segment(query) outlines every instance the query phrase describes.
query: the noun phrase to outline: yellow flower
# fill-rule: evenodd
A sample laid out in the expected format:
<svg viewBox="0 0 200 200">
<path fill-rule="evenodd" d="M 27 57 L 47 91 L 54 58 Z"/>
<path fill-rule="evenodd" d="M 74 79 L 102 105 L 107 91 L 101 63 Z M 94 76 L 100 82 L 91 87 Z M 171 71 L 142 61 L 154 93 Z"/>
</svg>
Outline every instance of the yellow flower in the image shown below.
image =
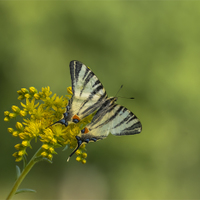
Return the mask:
<svg viewBox="0 0 200 200">
<path fill-rule="evenodd" d="M 85 153 L 82 153 L 82 157 L 85 158 L 87 158 L 87 153 L 83 152 Z"/>
<path fill-rule="evenodd" d="M 26 105 L 21 102 L 21 106 L 24 107 L 24 111 L 26 111 L 30 114 L 32 114 L 33 110 L 40 104 L 38 102 L 35 106 L 35 99 L 33 98 L 30 102 L 28 98 L 27 97 L 26 101 Z"/>
<path fill-rule="evenodd" d="M 9 116 L 10 118 L 14 118 L 18 115 L 15 113 L 10 113 Z"/>
<path fill-rule="evenodd" d="M 47 152 L 43 152 L 42 151 L 41 156 L 46 157 L 48 156 Z"/>
<path fill-rule="evenodd" d="M 18 131 L 13 131 L 12 134 L 14 137 L 18 137 L 19 133 Z"/>
<path fill-rule="evenodd" d="M 73 87 L 68 87 L 67 90 L 68 93 L 72 95 L 73 95 L 72 88 Z"/>
<path fill-rule="evenodd" d="M 14 129 L 12 128 L 8 128 L 8 132 L 11 133 L 13 133 Z"/>
<path fill-rule="evenodd" d="M 4 111 L 4 116 L 9 116 L 10 112 L 8 111 Z"/>
<path fill-rule="evenodd" d="M 34 139 L 36 143 L 38 139 L 43 143 L 41 149 L 41 156 L 49 160 L 53 160 L 53 154 L 57 154 L 55 149 L 61 147 L 65 147 L 67 144 L 70 148 L 74 148 L 78 145 L 75 136 L 79 134 L 82 129 L 89 123 L 90 123 L 95 113 L 83 119 L 78 123 L 71 122 L 67 127 L 59 123 L 55 124 L 54 123 L 60 120 L 64 113 L 69 99 L 73 93 L 72 92 L 72 88 L 68 86 L 67 90 L 70 95 L 62 96 L 60 97 L 55 94 L 53 96 L 49 86 L 42 89 L 39 93 L 36 88 L 30 87 L 29 89 L 23 88 L 17 92 L 19 95 L 18 99 L 21 100 L 25 99 L 25 103 L 21 102 L 22 109 L 16 106 L 12 106 L 13 114 L 6 110 L 4 113 L 5 116 L 4 121 L 8 121 L 13 118 L 20 117 L 22 118 L 22 122 L 16 122 L 16 130 L 12 128 L 8 128 L 8 132 L 12 134 L 14 137 L 18 137 L 22 140 L 20 144 L 16 144 L 15 147 L 18 151 L 13 154 L 17 162 L 21 161 L 24 155 L 27 155 L 26 150 L 28 147 L 31 148 L 30 142 Z M 83 163 L 87 163 L 85 159 L 87 156 L 85 146 L 83 143 L 79 149 L 76 153 L 78 156 L 76 160 Z"/>
<path fill-rule="evenodd" d="M 81 161 L 81 157 L 79 156 L 75 159 L 79 162 Z"/>
<path fill-rule="evenodd" d="M 19 131 L 23 131 L 24 129 L 23 125 L 19 122 L 17 122 L 16 125 L 17 130 Z"/>
<path fill-rule="evenodd" d="M 28 113 L 22 110 L 21 109 L 19 114 L 21 117 L 25 117 L 27 114 Z"/>
<path fill-rule="evenodd" d="M 39 92 L 40 97 L 41 99 L 45 99 L 51 95 L 53 93 L 50 91 L 50 87 L 48 86 L 49 87 L 42 88 L 42 92 Z"/>
<path fill-rule="evenodd" d="M 37 89 L 34 87 L 30 87 L 29 90 L 30 93 L 33 94 L 37 93 Z"/>
<path fill-rule="evenodd" d="M 82 159 L 81 163 L 82 161 L 82 164 L 86 164 L 86 159 Z"/>
<path fill-rule="evenodd" d="M 22 142 L 22 146 L 25 147 L 29 146 L 30 144 L 30 142 L 25 140 L 23 141 Z"/>
<path fill-rule="evenodd" d="M 13 105 L 12 108 L 13 112 L 18 113 L 19 113 L 20 110 L 18 106 Z"/>
<path fill-rule="evenodd" d="M 11 120 L 10 119 L 9 117 L 5 117 L 4 120 L 5 121 L 7 122 Z"/>
<path fill-rule="evenodd" d="M 49 148 L 47 144 L 43 144 L 45 145 L 42 145 L 42 147 L 45 151 L 46 150 Z"/>
</svg>

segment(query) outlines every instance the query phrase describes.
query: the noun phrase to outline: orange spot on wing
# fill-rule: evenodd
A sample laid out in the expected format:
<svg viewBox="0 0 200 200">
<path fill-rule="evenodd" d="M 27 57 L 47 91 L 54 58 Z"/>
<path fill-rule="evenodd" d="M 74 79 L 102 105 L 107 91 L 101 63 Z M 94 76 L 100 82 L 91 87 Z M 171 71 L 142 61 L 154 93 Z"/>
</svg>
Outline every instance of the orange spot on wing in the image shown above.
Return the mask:
<svg viewBox="0 0 200 200">
<path fill-rule="evenodd" d="M 87 127 L 85 127 L 85 131 L 84 134 L 88 133 L 89 131 Z"/>
<path fill-rule="evenodd" d="M 80 121 L 80 118 L 76 115 L 75 114 L 72 118 L 72 119 L 76 119 Z"/>
</svg>

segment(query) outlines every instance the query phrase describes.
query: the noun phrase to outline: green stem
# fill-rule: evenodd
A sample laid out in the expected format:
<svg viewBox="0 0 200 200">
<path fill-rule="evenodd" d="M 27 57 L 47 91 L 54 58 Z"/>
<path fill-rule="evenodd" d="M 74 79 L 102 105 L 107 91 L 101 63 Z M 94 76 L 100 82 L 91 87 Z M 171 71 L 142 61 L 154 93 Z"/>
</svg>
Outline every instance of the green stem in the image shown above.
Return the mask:
<svg viewBox="0 0 200 200">
<path fill-rule="evenodd" d="M 23 170 L 22 172 L 15 182 L 13 187 L 11 191 L 6 199 L 6 200 L 10 200 L 16 192 L 21 183 L 31 169 L 34 165 L 35 164 L 39 161 L 36 160 L 37 157 L 41 155 L 42 150 L 40 147 L 37 152 L 35 154 L 31 159 L 24 169 Z"/>
</svg>

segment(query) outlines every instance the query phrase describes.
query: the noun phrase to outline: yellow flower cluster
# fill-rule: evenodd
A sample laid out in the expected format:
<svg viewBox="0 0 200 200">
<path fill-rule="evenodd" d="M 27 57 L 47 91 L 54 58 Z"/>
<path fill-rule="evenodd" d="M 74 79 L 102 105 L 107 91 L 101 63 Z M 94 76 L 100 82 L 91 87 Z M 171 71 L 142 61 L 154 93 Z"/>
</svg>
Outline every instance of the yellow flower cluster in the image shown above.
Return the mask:
<svg viewBox="0 0 200 200">
<path fill-rule="evenodd" d="M 75 136 L 79 134 L 82 127 L 92 120 L 93 115 L 92 115 L 76 124 L 72 123 L 67 126 L 67 127 L 58 123 L 59 124 L 54 124 L 55 122 L 60 120 L 64 112 L 65 112 L 68 101 L 72 94 L 72 90 L 70 86 L 67 90 L 69 95 L 59 97 L 55 94 L 51 97 L 52 93 L 49 87 L 42 88 L 42 92 L 38 92 L 33 86 L 28 89 L 24 88 L 16 92 L 19 94 L 18 100 L 25 100 L 25 104 L 21 102 L 22 110 L 18 106 L 12 105 L 12 112 L 6 111 L 4 113 L 5 116 L 4 121 L 8 121 L 19 116 L 23 118 L 22 122 L 16 122 L 16 129 L 8 128 L 8 132 L 12 134 L 14 137 L 18 137 L 23 141 L 19 144 L 16 144 L 15 147 L 18 151 L 13 154 L 14 157 L 16 157 L 16 161 L 21 161 L 25 155 L 27 155 L 26 149 L 29 147 L 31 148 L 31 142 L 34 137 L 36 142 L 38 138 L 42 143 L 42 151 L 41 156 L 51 161 L 53 157 L 53 154 L 57 154 L 54 148 L 63 147 L 69 144 L 70 148 L 76 148 L 77 142 Z M 75 153 L 79 156 L 75 159 L 85 164 L 87 155 L 85 152 L 85 145 L 83 144 L 79 150 Z"/>
</svg>

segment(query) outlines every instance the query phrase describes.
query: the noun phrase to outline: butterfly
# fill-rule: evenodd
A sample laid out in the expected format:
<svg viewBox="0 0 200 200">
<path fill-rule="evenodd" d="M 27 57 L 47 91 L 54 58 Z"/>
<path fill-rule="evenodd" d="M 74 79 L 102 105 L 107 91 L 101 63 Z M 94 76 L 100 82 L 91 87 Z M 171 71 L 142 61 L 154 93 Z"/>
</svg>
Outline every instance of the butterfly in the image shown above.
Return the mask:
<svg viewBox="0 0 200 200">
<path fill-rule="evenodd" d="M 71 154 L 68 159 L 70 158 L 81 145 L 83 143 L 95 142 L 102 139 L 106 138 L 108 135 L 110 133 L 117 136 L 126 135 L 132 135 L 140 133 L 142 131 L 142 127 L 141 123 L 137 117 L 130 111 L 126 108 L 122 106 L 115 103 L 117 101 L 117 97 L 112 97 L 108 98 L 107 94 L 102 84 L 93 72 L 85 65 L 78 61 L 75 60 L 70 62 L 69 66 L 70 70 L 72 86 L 72 90 L 73 94 L 66 107 L 66 111 L 63 115 L 63 118 L 55 123 L 61 123 L 68 127 L 68 123 L 71 122 L 78 123 L 82 119 L 95 112 L 96 112 L 92 120 L 85 128 L 81 130 L 80 134 L 76 136 L 77 142 L 77 146 Z"/>
</svg>

